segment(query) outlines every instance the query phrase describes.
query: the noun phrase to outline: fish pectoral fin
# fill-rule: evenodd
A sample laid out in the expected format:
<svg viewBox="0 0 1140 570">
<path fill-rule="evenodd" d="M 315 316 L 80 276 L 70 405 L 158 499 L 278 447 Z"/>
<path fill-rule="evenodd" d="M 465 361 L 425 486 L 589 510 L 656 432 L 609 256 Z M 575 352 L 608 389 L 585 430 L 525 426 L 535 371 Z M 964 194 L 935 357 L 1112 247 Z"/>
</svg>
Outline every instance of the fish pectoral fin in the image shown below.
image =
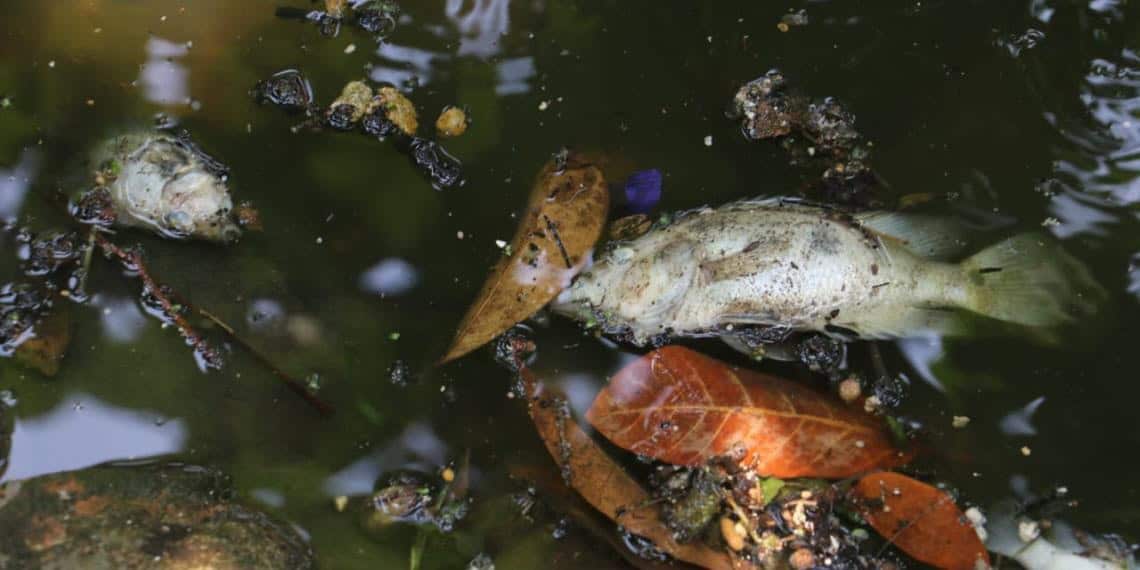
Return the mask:
<svg viewBox="0 0 1140 570">
<path fill-rule="evenodd" d="M 903 307 L 865 317 L 857 323 L 847 323 L 833 321 L 833 325 L 856 332 L 860 338 L 871 340 L 881 340 L 921 336 L 925 334 L 933 334 L 949 336 L 962 336 L 968 332 L 968 317 L 955 309 L 912 307 Z"/>
<path fill-rule="evenodd" d="M 909 251 L 923 258 L 933 260 L 947 260 L 963 253 L 969 246 L 970 230 L 964 225 L 951 219 L 925 215 L 878 211 L 855 214 L 855 219 L 865 228 L 886 238 L 890 238 Z"/>
<path fill-rule="evenodd" d="M 740 335 L 727 334 L 720 337 L 723 342 L 733 349 L 753 359 L 761 358 L 782 361 L 797 361 L 798 357 L 795 351 L 795 344 L 788 342 L 765 343 L 757 345 L 750 342 Z"/>
</svg>

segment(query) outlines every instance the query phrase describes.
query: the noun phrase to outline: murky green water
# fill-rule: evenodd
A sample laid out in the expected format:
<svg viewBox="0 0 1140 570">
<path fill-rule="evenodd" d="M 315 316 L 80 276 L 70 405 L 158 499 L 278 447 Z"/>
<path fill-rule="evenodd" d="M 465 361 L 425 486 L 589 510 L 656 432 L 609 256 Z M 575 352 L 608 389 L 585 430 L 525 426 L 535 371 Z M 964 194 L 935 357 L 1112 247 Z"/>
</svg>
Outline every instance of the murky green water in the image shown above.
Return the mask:
<svg viewBox="0 0 1140 570">
<path fill-rule="evenodd" d="M 397 31 L 382 45 L 352 29 L 324 39 L 314 26 L 274 19 L 275 2 L 71 1 L 5 3 L 0 31 L 0 132 L 0 215 L 42 230 L 67 224 L 46 197 L 77 184 L 83 150 L 111 131 L 167 114 L 230 167 L 236 196 L 259 206 L 266 229 L 231 248 L 165 241 L 128 231 L 118 241 L 143 243 L 160 279 L 232 324 L 291 375 L 319 374 L 322 396 L 339 408 L 333 419 L 321 419 L 236 346 L 222 373 L 202 374 L 177 334 L 144 315 L 136 303 L 137 284 L 110 263 L 97 264 L 91 278 L 92 302 L 74 308 L 74 340 L 58 377 L 48 379 L 5 362 L 0 387 L 15 394 L 16 429 L 7 480 L 165 452 L 230 471 L 241 491 L 306 530 L 325 568 L 405 566 L 413 533 L 399 528 L 370 537 L 331 508 L 332 496 L 368 492 L 378 474 L 396 468 L 435 469 L 470 452 L 476 509 L 451 538 L 431 543 L 425 567 L 456 567 L 481 550 L 495 556 L 499 568 L 617 565 L 604 544 L 577 525 L 559 542 L 550 537 L 556 515 L 525 523 L 504 497 L 526 487 L 507 476 L 512 467 L 550 465 L 521 404 L 506 397 L 509 378 L 483 351 L 398 388 L 386 376 L 396 358 L 423 372 L 438 355 L 499 252 L 494 241 L 509 238 L 535 172 L 559 147 L 599 148 L 665 174 L 663 211 L 753 196 L 795 193 L 818 174 L 793 167 L 776 145 L 746 142 L 723 111 L 738 86 L 776 66 L 805 94 L 838 96 L 859 118 L 858 126 L 875 144 L 886 203 L 911 193 L 954 194 L 958 210 L 1028 229 L 1047 225 L 1111 293 L 1111 306 L 1098 321 L 1079 324 L 1064 348 L 1048 348 L 1014 338 L 884 344 L 887 367 L 911 382 L 904 412 L 931 430 L 929 468 L 976 504 L 1064 485 L 1081 504 L 1068 517 L 1091 530 L 1140 537 L 1136 349 L 1140 324 L 1140 15 L 1135 2 L 923 2 L 899 4 L 506 0 L 407 2 Z M 464 162 L 468 182 L 460 189 L 435 192 L 393 148 L 356 135 L 291 135 L 296 118 L 253 103 L 246 93 L 254 82 L 287 67 L 304 70 L 325 103 L 351 78 L 416 83 L 411 95 L 427 124 L 444 104 L 468 105 L 475 123 L 447 148 Z M 588 403 L 594 388 L 634 353 L 582 336 L 576 324 L 554 319 L 538 329 L 539 368 L 562 381 L 578 408 Z M 803 8 L 811 21 L 782 34 L 775 25 L 785 11 Z M 0 263 L 7 281 L 19 273 L 13 251 Z M 1027 423 L 1016 414 L 1033 401 L 1043 401 Z M 951 429 L 952 414 L 971 417 L 968 429 Z M 719 356 L 734 358 L 712 342 L 696 346 Z"/>
</svg>

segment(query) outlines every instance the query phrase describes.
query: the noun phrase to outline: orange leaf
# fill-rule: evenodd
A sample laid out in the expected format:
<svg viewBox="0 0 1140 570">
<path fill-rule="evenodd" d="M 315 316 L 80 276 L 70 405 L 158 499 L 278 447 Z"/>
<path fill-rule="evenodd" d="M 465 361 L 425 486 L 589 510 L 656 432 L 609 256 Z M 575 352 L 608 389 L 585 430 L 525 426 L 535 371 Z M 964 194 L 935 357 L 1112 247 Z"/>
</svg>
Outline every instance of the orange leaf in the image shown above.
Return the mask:
<svg viewBox="0 0 1140 570">
<path fill-rule="evenodd" d="M 856 505 L 867 522 L 881 535 L 916 560 L 947 570 L 975 570 L 980 559 L 988 569 L 990 563 L 989 556 L 975 529 L 956 506 L 953 498 L 941 490 L 897 473 L 883 472 L 864 476 L 852 490 Z"/>
<path fill-rule="evenodd" d="M 537 382 L 529 370 L 520 366 L 520 374 L 530 401 L 529 412 L 540 436 L 549 452 L 562 469 L 569 483 L 590 505 L 629 531 L 650 540 L 660 549 L 675 558 L 695 565 L 714 570 L 730 570 L 734 568 L 733 561 L 727 552 L 715 550 L 700 542 L 682 544 L 675 541 L 671 532 L 661 521 L 655 507 L 651 505 L 645 490 L 619 465 L 587 435 L 569 415 L 564 399 L 552 394 Z"/>
<path fill-rule="evenodd" d="M 456 336 L 441 363 L 456 359 L 476 349 L 532 315 L 554 298 L 582 268 L 586 253 L 592 249 L 602 232 L 609 204 L 609 192 L 601 168 L 580 155 L 570 154 L 560 171 L 553 162 L 547 164 L 539 174 L 531 194 L 526 212 L 511 243 L 511 255 L 498 263 L 460 324 Z"/>
<path fill-rule="evenodd" d="M 874 469 L 902 464 L 909 457 L 895 448 L 879 419 L 790 381 L 730 366 L 683 347 L 668 346 L 648 354 L 621 370 L 597 396 L 586 417 L 595 428 L 617 445 L 632 452 L 677 465 L 700 465 L 715 457 L 728 456 L 759 473 L 784 478 L 804 477 L 843 478 Z"/>
</svg>

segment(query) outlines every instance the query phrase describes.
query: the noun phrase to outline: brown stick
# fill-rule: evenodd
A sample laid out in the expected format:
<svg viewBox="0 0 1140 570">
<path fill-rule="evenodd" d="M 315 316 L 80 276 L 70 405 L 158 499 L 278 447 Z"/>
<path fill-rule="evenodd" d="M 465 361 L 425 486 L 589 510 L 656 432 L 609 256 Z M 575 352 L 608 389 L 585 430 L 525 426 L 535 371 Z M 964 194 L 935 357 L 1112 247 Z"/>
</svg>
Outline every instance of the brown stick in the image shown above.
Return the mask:
<svg viewBox="0 0 1140 570">
<path fill-rule="evenodd" d="M 257 360 L 292 391 L 304 399 L 318 411 L 323 416 L 331 416 L 335 411 L 335 407 L 329 403 L 321 399 L 315 394 L 303 383 L 293 378 L 279 368 L 267 357 L 238 335 L 234 329 L 218 317 L 202 308 L 193 309 L 202 317 L 212 322 L 220 328 L 236 343 Z"/>
<path fill-rule="evenodd" d="M 223 365 L 220 353 L 208 344 L 205 338 L 192 327 L 182 314 L 179 306 L 192 310 L 219 326 L 232 340 L 248 352 L 291 390 L 311 405 L 323 416 L 330 416 L 334 411 L 334 406 L 320 399 L 303 384 L 282 371 L 267 358 L 236 334 L 233 328 L 217 317 L 203 309 L 196 308 L 179 298 L 177 303 L 171 298 L 177 294 L 157 282 L 147 268 L 139 251 L 123 249 L 104 237 L 100 232 L 93 232 L 95 243 L 109 256 L 116 258 L 129 270 L 137 273 L 143 284 L 143 294 L 152 298 L 157 302 L 162 314 L 160 318 L 174 325 L 188 344 L 193 347 L 196 358 L 201 366 L 207 369 L 220 369 Z"/>
</svg>

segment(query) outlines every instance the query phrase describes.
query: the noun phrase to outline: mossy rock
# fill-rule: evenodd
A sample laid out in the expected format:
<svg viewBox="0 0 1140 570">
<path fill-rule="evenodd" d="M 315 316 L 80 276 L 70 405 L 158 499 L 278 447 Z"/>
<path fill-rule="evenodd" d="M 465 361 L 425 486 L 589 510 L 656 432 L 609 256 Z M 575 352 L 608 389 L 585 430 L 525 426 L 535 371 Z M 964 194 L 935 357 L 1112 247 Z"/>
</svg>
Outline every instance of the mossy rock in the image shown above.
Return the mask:
<svg viewBox="0 0 1140 570">
<path fill-rule="evenodd" d="M 219 569 L 258 568 L 315 568 L 312 549 L 291 526 L 236 501 L 228 478 L 217 470 L 189 465 L 168 463 L 142 466 L 103 466 L 6 483 L 0 487 L 0 569 L 33 568 L 55 569 L 74 568 L 104 569 L 121 568 L 210 568 Z"/>
</svg>

